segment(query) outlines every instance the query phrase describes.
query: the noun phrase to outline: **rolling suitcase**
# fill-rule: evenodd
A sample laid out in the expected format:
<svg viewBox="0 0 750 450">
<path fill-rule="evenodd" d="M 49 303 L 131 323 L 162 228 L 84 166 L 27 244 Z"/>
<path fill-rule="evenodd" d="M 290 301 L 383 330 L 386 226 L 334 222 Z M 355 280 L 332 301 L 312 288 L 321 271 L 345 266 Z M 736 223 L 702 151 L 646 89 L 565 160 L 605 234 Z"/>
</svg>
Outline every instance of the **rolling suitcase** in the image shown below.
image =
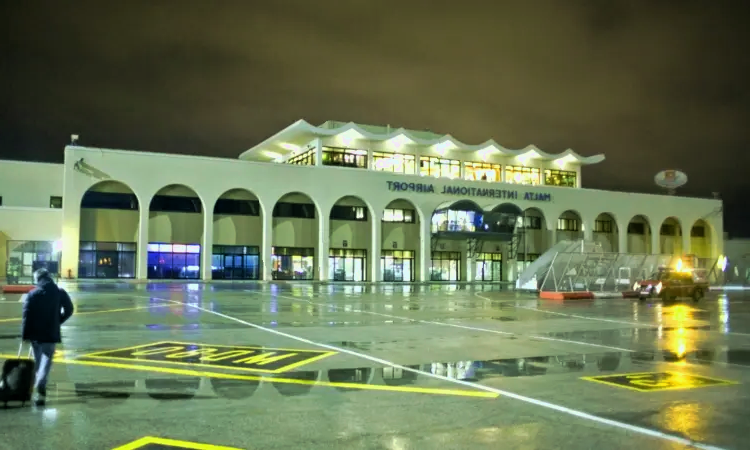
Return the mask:
<svg viewBox="0 0 750 450">
<path fill-rule="evenodd" d="M 26 358 L 21 358 L 21 354 L 23 347 L 23 343 L 21 343 L 19 349 L 17 358 L 6 360 L 3 365 L 0 381 L 0 400 L 7 409 L 7 403 L 15 401 L 20 402 L 22 406 L 31 401 L 35 375 L 35 363 L 31 354 L 31 347 L 29 350 L 29 356 Z"/>
</svg>

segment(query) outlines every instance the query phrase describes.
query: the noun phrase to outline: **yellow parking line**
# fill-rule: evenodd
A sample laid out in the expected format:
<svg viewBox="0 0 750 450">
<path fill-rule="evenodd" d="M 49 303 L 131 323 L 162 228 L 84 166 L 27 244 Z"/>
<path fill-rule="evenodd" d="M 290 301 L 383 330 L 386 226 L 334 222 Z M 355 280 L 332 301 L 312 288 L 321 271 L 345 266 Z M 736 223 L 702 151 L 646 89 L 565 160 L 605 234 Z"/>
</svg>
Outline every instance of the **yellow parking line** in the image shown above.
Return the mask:
<svg viewBox="0 0 750 450">
<path fill-rule="evenodd" d="M 74 316 L 90 315 L 130 311 L 145 309 L 172 306 L 169 304 L 165 304 L 163 305 L 155 305 L 135 307 L 111 309 L 98 311 L 76 312 L 75 311 Z M 21 321 L 21 318 L 7 318 L 5 319 L 0 319 L 0 323 L 7 322 L 17 322 Z"/>
<path fill-rule="evenodd" d="M 288 378 L 266 377 L 191 370 L 154 366 L 93 361 L 87 361 L 71 359 L 55 358 L 55 362 L 59 363 L 139 371 L 148 371 L 178 375 L 249 381 L 261 381 L 265 382 L 330 387 L 365 390 L 415 393 L 482 398 L 498 398 L 499 394 L 490 392 L 455 389 L 429 388 L 410 386 L 397 386 L 375 385 L 352 383 L 303 380 Z M 17 357 L 14 355 L 0 354 L 0 358 L 10 359 Z"/>
</svg>

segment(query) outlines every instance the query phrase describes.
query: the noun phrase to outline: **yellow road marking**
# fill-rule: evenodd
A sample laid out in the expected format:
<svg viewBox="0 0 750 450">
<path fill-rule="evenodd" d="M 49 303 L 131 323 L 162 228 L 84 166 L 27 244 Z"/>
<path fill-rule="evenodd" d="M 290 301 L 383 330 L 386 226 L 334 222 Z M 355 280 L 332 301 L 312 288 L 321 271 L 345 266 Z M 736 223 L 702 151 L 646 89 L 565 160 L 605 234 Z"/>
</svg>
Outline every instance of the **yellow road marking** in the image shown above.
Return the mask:
<svg viewBox="0 0 750 450">
<path fill-rule="evenodd" d="M 71 359 L 55 358 L 54 361 L 60 363 L 138 371 L 155 372 L 178 375 L 249 381 L 259 381 L 277 383 L 332 387 L 365 390 L 399 392 L 418 393 L 438 395 L 489 398 L 498 398 L 500 394 L 490 392 L 453 389 L 430 388 L 402 386 L 371 385 L 354 383 L 302 380 L 287 378 L 268 377 L 188 370 L 155 366 L 137 365 L 115 363 L 95 361 L 84 361 Z M 0 358 L 11 359 L 17 355 L 0 354 Z"/>
<path fill-rule="evenodd" d="M 150 444 L 153 444 L 192 450 L 243 450 L 238 448 L 207 444 L 206 444 L 162 438 L 147 436 L 114 449 L 112 450 L 136 450 L 144 447 Z"/>
<path fill-rule="evenodd" d="M 123 308 L 104 310 L 99 311 L 77 312 L 74 313 L 74 317 L 84 315 L 88 315 L 110 313 L 130 311 L 152 308 L 165 307 L 172 306 L 168 304 L 163 305 L 156 305 L 135 307 L 127 308 Z M 0 323 L 5 322 L 20 322 L 22 318 L 8 318 L 4 319 L 0 319 Z"/>
</svg>

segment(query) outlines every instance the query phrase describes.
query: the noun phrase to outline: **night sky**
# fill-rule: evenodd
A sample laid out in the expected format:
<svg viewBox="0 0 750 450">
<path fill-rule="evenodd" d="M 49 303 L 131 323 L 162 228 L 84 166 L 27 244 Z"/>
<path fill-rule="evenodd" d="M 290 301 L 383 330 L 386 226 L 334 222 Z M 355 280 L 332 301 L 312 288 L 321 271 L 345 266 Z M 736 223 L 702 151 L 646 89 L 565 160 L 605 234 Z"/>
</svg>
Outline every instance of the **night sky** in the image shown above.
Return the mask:
<svg viewBox="0 0 750 450">
<path fill-rule="evenodd" d="M 583 187 L 659 193 L 652 176 L 661 169 L 680 169 L 688 174 L 689 182 L 678 194 L 706 197 L 718 191 L 725 200 L 725 227 L 734 235 L 750 236 L 744 204 L 750 189 L 748 178 L 750 52 L 750 30 L 745 2 L 680 0 L 623 1 L 609 0 L 454 1 L 379 0 L 109 1 L 47 2 L 0 0 L 0 23 L 5 30 L 0 45 L 0 158 L 60 162 L 70 134 L 79 133 L 83 145 L 163 152 L 233 157 L 301 117 L 315 125 L 330 119 L 449 133 L 466 143 L 479 143 L 491 138 L 511 149 L 533 144 L 550 153 L 571 148 L 583 155 L 605 153 L 607 161 L 584 169 Z"/>
</svg>

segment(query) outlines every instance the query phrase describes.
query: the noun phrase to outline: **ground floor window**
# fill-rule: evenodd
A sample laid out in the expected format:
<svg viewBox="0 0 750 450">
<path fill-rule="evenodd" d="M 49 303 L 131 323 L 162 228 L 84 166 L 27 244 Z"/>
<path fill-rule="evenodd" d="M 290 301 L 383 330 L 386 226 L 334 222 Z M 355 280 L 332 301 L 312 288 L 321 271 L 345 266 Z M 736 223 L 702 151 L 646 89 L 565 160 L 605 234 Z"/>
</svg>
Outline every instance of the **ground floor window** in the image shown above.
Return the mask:
<svg viewBox="0 0 750 450">
<path fill-rule="evenodd" d="M 135 278 L 136 274 L 137 248 L 137 244 L 133 242 L 113 242 L 81 241 L 79 247 L 79 265 L 78 274 L 79 278 L 103 278 L 107 279 L 128 278 Z"/>
<path fill-rule="evenodd" d="M 260 254 L 258 246 L 242 246 L 214 245 L 212 250 L 212 279 L 239 280 L 258 280 L 260 277 Z"/>
<path fill-rule="evenodd" d="M 475 281 L 496 282 L 502 281 L 502 253 L 479 253 L 475 259 Z"/>
<path fill-rule="evenodd" d="M 390 282 L 414 282 L 415 255 L 414 251 L 408 250 L 383 250 L 381 254 L 381 269 L 383 277 L 383 281 Z"/>
<path fill-rule="evenodd" d="M 458 281 L 460 278 L 460 270 L 461 252 L 432 252 L 431 281 Z"/>
<path fill-rule="evenodd" d="M 334 281 L 350 281 L 357 282 L 366 280 L 366 260 L 367 252 L 363 249 L 329 249 L 329 280 Z"/>
<path fill-rule="evenodd" d="M 196 244 L 149 243 L 147 259 L 148 263 L 148 279 L 200 279 L 201 254 L 201 246 Z"/>
<path fill-rule="evenodd" d="M 516 260 L 517 270 L 517 275 L 519 275 L 534 261 L 539 258 L 540 254 L 527 254 L 519 253 Z"/>
<path fill-rule="evenodd" d="M 60 253 L 55 242 L 51 241 L 7 241 L 7 253 L 6 280 L 8 284 L 33 284 L 33 272 L 41 268 L 46 268 L 49 272 L 55 276 L 59 276 L 59 269 Z"/>
<path fill-rule="evenodd" d="M 314 280 L 314 248 L 279 247 L 272 247 L 272 278 L 278 280 Z"/>
</svg>

